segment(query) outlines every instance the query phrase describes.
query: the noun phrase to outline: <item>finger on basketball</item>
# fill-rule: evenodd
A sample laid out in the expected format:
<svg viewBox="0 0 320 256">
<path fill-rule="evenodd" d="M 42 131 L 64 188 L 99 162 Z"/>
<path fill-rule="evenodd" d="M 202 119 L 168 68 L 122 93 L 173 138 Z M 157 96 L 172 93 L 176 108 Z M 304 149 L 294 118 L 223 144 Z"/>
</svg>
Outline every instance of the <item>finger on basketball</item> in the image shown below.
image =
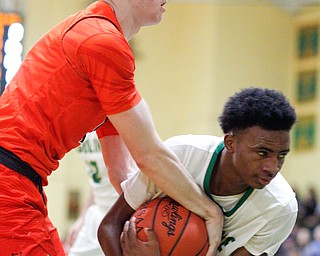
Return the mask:
<svg viewBox="0 0 320 256">
<path fill-rule="evenodd" d="M 126 221 L 123 228 L 123 232 L 128 232 L 129 228 L 129 221 Z"/>
<path fill-rule="evenodd" d="M 135 223 L 136 219 L 137 218 L 133 217 L 129 220 L 128 232 L 132 233 L 130 235 L 134 234 L 135 236 L 136 234 L 136 227 Z"/>
<path fill-rule="evenodd" d="M 120 240 L 122 244 L 126 243 L 130 238 L 129 231 L 130 230 L 129 227 L 129 221 L 126 221 L 123 228 L 123 232 L 121 233 Z"/>
<path fill-rule="evenodd" d="M 158 240 L 156 235 L 154 231 L 152 229 L 148 228 L 144 228 L 144 231 L 146 235 L 147 239 L 149 243 L 150 244 L 154 244 L 158 246 L 159 246 Z"/>
<path fill-rule="evenodd" d="M 209 244 L 209 239 L 205 222 L 202 218 L 188 210 L 171 198 L 167 197 L 157 198 L 148 202 L 137 209 L 133 216 L 136 217 L 136 224 L 135 229 L 137 233 L 137 238 L 146 245 L 151 245 L 154 250 L 155 245 L 159 245 L 161 255 L 166 256 L 170 255 L 173 256 L 190 255 L 207 256 Z M 209 252 L 213 255 L 213 251 Z"/>
</svg>

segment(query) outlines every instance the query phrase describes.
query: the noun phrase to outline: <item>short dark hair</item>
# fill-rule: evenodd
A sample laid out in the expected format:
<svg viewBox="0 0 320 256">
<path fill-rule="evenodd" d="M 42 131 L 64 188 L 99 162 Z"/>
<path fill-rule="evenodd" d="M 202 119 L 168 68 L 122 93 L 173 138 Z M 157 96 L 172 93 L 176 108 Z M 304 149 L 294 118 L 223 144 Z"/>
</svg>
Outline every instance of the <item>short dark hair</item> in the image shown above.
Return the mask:
<svg viewBox="0 0 320 256">
<path fill-rule="evenodd" d="M 290 130 L 296 121 L 296 114 L 294 109 L 286 98 L 281 92 L 270 89 L 267 89 L 251 87 L 251 88 L 242 89 L 241 91 L 230 97 L 224 106 L 223 113 L 219 118 L 220 126 L 225 134 L 226 133 L 233 131 L 241 130 L 255 126 L 258 126 L 267 130 Z"/>
</svg>

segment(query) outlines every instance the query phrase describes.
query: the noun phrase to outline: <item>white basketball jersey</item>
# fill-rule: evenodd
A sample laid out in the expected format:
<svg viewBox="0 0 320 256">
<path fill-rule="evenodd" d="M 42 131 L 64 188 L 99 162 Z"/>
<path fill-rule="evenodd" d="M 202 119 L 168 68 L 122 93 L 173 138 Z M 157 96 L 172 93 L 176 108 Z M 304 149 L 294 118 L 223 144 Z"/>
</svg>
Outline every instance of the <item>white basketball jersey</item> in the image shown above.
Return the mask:
<svg viewBox="0 0 320 256">
<path fill-rule="evenodd" d="M 224 224 L 222 241 L 218 249 L 218 256 L 228 256 L 237 249 L 244 246 L 252 255 L 259 255 L 266 252 L 269 255 L 274 255 L 279 248 L 282 242 L 288 237 L 294 226 L 297 214 L 297 202 L 294 193 L 289 185 L 280 173 L 273 179 L 271 183 L 261 190 L 249 189 L 243 194 L 232 196 L 215 196 L 210 194 L 209 183 L 217 158 L 224 147 L 223 138 L 213 136 L 201 135 L 184 135 L 171 138 L 165 142 L 177 156 L 186 169 L 191 175 L 199 186 L 205 191 L 210 198 L 218 203 L 223 210 L 224 214 Z M 138 172 L 122 184 L 126 201 L 131 207 L 135 209 L 148 200 L 164 195 L 142 172 Z"/>
<path fill-rule="evenodd" d="M 77 149 L 85 164 L 85 168 L 89 176 L 89 180 L 95 203 L 87 208 L 84 219 L 84 223 L 79 232 L 77 237 L 69 251 L 68 256 L 103 256 L 104 254 L 100 246 L 97 236 L 97 231 L 102 219 L 118 197 L 117 193 L 109 181 L 106 169 L 101 151 L 99 142 L 95 132 L 93 132 L 86 135 L 84 142 Z"/>
<path fill-rule="evenodd" d="M 85 164 L 85 168 L 90 178 L 90 185 L 92 189 L 94 197 L 94 202 L 98 205 L 103 209 L 108 210 L 113 204 L 118 197 L 118 195 L 113 187 L 110 182 L 108 177 L 107 172 L 101 151 L 99 142 L 95 131 L 87 134 L 85 139 L 83 143 L 78 147 L 78 151 Z"/>
</svg>

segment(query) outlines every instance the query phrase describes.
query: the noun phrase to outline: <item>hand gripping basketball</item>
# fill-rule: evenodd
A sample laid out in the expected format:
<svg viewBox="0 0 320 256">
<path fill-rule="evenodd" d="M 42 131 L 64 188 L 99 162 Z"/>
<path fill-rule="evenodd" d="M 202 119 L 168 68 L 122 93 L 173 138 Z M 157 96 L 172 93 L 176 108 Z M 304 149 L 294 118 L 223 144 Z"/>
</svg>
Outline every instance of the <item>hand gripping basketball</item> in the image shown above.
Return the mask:
<svg viewBox="0 0 320 256">
<path fill-rule="evenodd" d="M 154 231 L 158 240 L 161 254 L 161 256 L 197 256 L 195 255 L 205 256 L 208 250 L 209 244 L 206 226 L 204 221 L 202 218 L 188 210 L 172 199 L 168 197 L 158 198 L 146 203 L 137 209 L 137 210 L 133 215 L 136 219 L 136 229 L 138 238 L 143 241 L 149 241 L 144 231 L 144 228 L 149 228 Z"/>
</svg>

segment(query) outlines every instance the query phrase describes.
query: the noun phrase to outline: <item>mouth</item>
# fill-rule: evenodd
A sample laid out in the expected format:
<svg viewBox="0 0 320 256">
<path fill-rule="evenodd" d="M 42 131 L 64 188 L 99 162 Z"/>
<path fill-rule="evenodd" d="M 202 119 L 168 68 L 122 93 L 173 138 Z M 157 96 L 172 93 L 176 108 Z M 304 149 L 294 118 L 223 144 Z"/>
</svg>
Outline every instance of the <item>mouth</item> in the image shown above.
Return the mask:
<svg viewBox="0 0 320 256">
<path fill-rule="evenodd" d="M 164 6 L 166 3 L 166 1 L 162 3 L 161 6 Z"/>
<path fill-rule="evenodd" d="M 259 178 L 259 182 L 260 184 L 266 186 L 264 185 L 268 185 L 271 181 L 272 179 L 263 178 Z"/>
</svg>

